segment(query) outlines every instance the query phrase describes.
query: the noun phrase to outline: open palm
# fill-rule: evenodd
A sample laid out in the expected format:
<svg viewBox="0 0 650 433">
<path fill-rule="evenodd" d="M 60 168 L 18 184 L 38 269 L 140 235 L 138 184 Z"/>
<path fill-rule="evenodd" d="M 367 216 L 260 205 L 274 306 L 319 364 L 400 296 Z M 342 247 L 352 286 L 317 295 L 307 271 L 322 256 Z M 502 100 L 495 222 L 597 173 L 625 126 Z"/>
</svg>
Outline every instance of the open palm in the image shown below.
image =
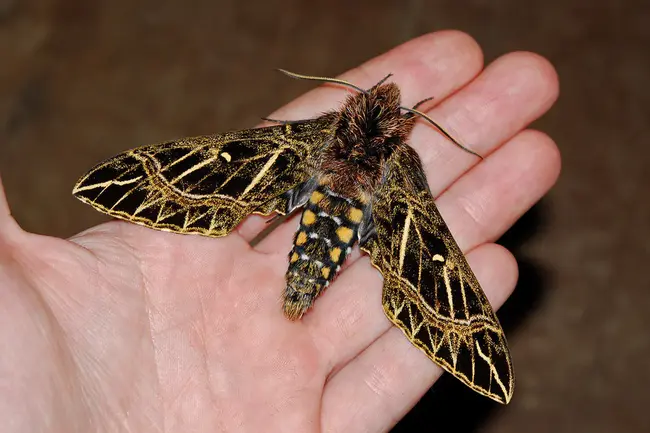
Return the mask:
<svg viewBox="0 0 650 433">
<path fill-rule="evenodd" d="M 280 297 L 296 222 L 290 219 L 253 248 L 248 243 L 265 225 L 262 217 L 250 217 L 230 236 L 218 239 L 164 233 L 113 220 L 66 240 L 35 235 L 22 231 L 11 218 L 4 197 L 0 194 L 0 416 L 9 431 L 166 431 L 369 432 L 386 431 L 411 408 L 442 372 L 385 319 L 381 305 L 381 276 L 357 250 L 348 261 L 346 269 L 300 322 L 289 322 L 282 314 Z M 515 261 L 505 249 L 491 243 L 550 188 L 559 173 L 559 155 L 553 142 L 543 134 L 523 128 L 546 111 L 557 97 L 557 82 L 552 66 L 536 55 L 521 52 L 503 56 L 482 72 L 482 54 L 474 41 L 459 32 L 440 32 L 413 40 L 343 76 L 348 80 L 367 89 L 390 71 L 402 89 L 405 106 L 432 94 L 438 103 L 427 113 L 487 159 L 482 161 L 456 148 L 424 123 L 414 129 L 410 143 L 420 153 L 437 205 L 494 306 L 499 307 L 513 288 L 518 274 Z M 324 85 L 274 114 L 274 118 L 308 118 L 333 107 L 344 97 L 344 89 Z"/>
</svg>

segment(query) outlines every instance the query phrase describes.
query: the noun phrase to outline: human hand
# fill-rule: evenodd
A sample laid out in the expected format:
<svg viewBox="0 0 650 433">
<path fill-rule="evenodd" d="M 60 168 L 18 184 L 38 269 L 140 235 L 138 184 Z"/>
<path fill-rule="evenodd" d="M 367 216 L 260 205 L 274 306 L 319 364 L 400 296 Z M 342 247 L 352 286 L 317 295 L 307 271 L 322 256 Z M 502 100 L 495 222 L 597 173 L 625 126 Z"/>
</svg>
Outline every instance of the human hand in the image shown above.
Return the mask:
<svg viewBox="0 0 650 433">
<path fill-rule="evenodd" d="M 25 233 L 12 221 L 4 197 L 0 194 L 0 385 L 0 416 L 9 431 L 172 431 L 365 432 L 386 431 L 410 409 L 440 375 L 442 371 L 407 340 L 385 317 L 381 305 L 381 276 L 358 251 L 351 256 L 344 271 L 300 321 L 292 322 L 283 317 L 280 300 L 295 224 L 288 221 L 253 248 L 248 243 L 265 225 L 263 217 L 251 216 L 231 235 L 218 239 L 165 233 L 118 221 L 102 224 L 67 240 Z M 422 158 L 437 205 L 495 308 L 502 304 L 516 284 L 517 266 L 509 251 L 492 243 L 550 188 L 559 174 L 560 158 L 554 143 L 542 133 L 522 129 L 552 106 L 559 88 L 552 66 L 534 54 L 518 53 L 502 56 L 482 72 L 482 54 L 474 41 L 459 32 L 442 32 L 417 38 L 344 75 L 344 79 L 367 89 L 389 72 L 400 86 L 406 107 L 427 96 L 436 96 L 436 105 L 427 113 L 462 142 L 487 158 L 482 161 L 458 149 L 422 121 L 413 130 L 410 142 Z M 333 107 L 344 97 L 340 88 L 324 86 L 298 99 L 271 117 L 286 119 L 308 118 Z"/>
</svg>

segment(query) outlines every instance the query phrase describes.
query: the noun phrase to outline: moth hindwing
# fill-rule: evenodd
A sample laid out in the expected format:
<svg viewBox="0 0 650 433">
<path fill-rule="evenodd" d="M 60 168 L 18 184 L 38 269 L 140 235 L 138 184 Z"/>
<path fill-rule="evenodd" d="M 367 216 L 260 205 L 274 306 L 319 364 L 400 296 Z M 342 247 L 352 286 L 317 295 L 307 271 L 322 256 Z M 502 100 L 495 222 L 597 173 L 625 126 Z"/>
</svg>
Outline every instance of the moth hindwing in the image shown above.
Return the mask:
<svg viewBox="0 0 650 433">
<path fill-rule="evenodd" d="M 130 150 L 97 165 L 79 180 L 72 193 L 103 213 L 156 229 L 180 233 L 193 233 L 216 237 L 225 236 L 249 214 L 287 214 L 298 208 L 304 208 L 291 250 L 283 297 L 285 315 L 292 320 L 299 319 L 335 278 L 355 242 L 384 276 L 383 305 L 387 317 L 428 357 L 477 392 L 502 403 L 508 403 L 514 390 L 514 374 L 504 333 L 482 289 L 434 204 L 418 155 L 405 143 L 419 111 L 400 106 L 400 91 L 395 84 L 382 81 L 370 89 L 348 97 L 340 109 L 310 120 L 290 122 L 270 127 L 185 139 Z"/>
</svg>

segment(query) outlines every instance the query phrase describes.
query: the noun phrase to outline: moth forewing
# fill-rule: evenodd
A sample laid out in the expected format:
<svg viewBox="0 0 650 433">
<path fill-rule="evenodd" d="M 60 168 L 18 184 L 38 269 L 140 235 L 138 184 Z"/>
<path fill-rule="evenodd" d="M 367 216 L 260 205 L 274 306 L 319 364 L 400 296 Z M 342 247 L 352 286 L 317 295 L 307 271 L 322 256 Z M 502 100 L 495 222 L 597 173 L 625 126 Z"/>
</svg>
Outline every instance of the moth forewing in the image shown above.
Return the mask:
<svg viewBox="0 0 650 433">
<path fill-rule="evenodd" d="M 377 192 L 373 207 L 373 219 L 376 235 L 361 247 L 370 254 L 373 265 L 381 271 L 384 277 L 383 305 L 387 317 L 402 330 L 412 343 L 426 353 L 428 357 L 476 391 L 502 403 L 509 403 L 514 387 L 514 375 L 505 337 L 497 318 L 473 273 L 439 213 L 430 192 L 417 153 L 404 145 L 396 151 L 389 162 L 385 181 Z"/>
<path fill-rule="evenodd" d="M 308 162 L 331 133 L 327 128 L 330 122 L 322 118 L 295 123 L 215 135 L 181 139 L 157 145 L 152 145 L 127 151 L 97 165 L 79 180 L 72 191 L 75 196 L 100 211 L 115 217 L 160 230 L 217 237 L 226 236 L 245 217 L 252 213 L 268 214 L 274 211 L 284 213 L 287 203 L 282 194 L 309 179 Z"/>
</svg>

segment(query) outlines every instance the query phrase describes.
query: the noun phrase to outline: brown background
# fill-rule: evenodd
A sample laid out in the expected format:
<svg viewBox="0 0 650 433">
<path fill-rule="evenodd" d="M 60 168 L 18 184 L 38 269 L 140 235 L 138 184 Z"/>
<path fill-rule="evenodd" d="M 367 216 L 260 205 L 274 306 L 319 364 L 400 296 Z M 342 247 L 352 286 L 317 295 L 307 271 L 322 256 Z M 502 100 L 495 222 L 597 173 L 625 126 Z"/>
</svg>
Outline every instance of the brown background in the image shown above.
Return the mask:
<svg viewBox="0 0 650 433">
<path fill-rule="evenodd" d="M 27 230 L 65 237 L 104 219 L 69 196 L 74 180 L 95 162 L 133 145 L 254 125 L 258 119 L 311 86 L 276 75 L 272 68 L 279 67 L 332 76 L 415 36 L 438 29 L 455 28 L 469 32 L 484 46 L 487 62 L 510 50 L 532 50 L 547 56 L 558 68 L 562 91 L 556 108 L 535 125 L 555 137 L 563 154 L 563 172 L 557 187 L 502 240 L 517 253 L 523 276 L 514 296 L 500 314 L 507 329 L 518 376 L 517 392 L 506 409 L 477 396 L 448 377 L 436 386 L 394 431 L 587 432 L 650 432 L 650 279 L 648 271 L 650 233 L 650 1 L 572 0 L 523 1 L 519 0 L 301 1 L 39 0 L 0 0 L 0 168 L 15 217 Z"/>
</svg>

